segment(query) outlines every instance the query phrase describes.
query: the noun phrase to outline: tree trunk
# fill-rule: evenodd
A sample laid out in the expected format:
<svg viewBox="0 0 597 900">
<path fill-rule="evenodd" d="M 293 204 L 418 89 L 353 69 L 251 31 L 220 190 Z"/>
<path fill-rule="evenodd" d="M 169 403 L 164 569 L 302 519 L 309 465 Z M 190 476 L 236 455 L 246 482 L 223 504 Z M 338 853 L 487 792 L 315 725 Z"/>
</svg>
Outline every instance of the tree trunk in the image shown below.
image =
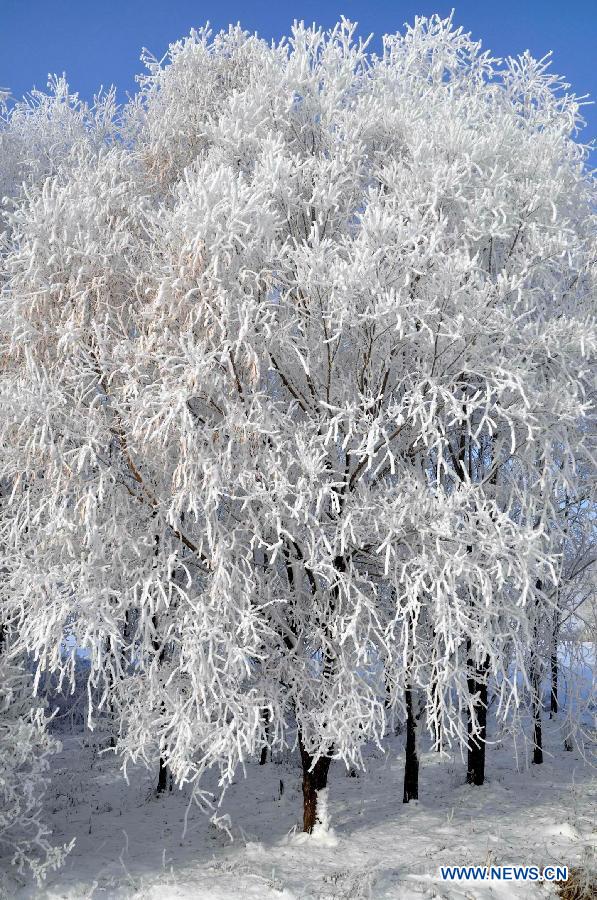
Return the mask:
<svg viewBox="0 0 597 900">
<path fill-rule="evenodd" d="M 557 651 L 554 651 L 551 656 L 551 686 L 550 709 L 550 718 L 554 718 L 558 713 L 558 664 Z"/>
<path fill-rule="evenodd" d="M 314 758 L 306 749 L 299 731 L 299 744 L 303 773 L 303 832 L 311 834 L 316 824 L 321 823 L 318 813 L 318 794 L 327 787 L 328 774 L 331 761 L 331 749 L 314 763 Z M 336 669 L 336 657 L 331 645 L 329 630 L 324 625 L 324 630 L 330 643 L 324 650 L 323 655 L 322 680 L 323 684 L 332 682 L 334 678 Z M 346 560 L 339 555 L 334 558 L 334 568 L 341 573 L 346 571 Z M 330 615 L 336 609 L 338 598 L 338 584 L 332 586 L 331 593 L 333 599 L 330 603 Z M 315 585 L 312 592 L 315 593 Z"/>
<path fill-rule="evenodd" d="M 156 789 L 157 794 L 163 793 L 168 787 L 171 791 L 172 785 L 168 767 L 163 758 L 162 753 L 160 753 L 159 762 L 159 766 L 158 781 Z M 154 639 L 153 644 L 154 650 L 159 651 L 158 659 L 160 663 L 163 661 L 164 655 L 164 646 L 160 650 L 159 642 Z M 154 613 L 152 621 L 157 634 L 157 617 Z M 162 703 L 162 711 L 165 711 L 165 707 Z"/>
<path fill-rule="evenodd" d="M 267 761 L 268 755 L 269 731 L 269 720 L 270 720 L 268 708 L 264 708 L 262 714 L 264 722 L 265 738 L 265 742 L 261 749 L 260 760 L 260 765 L 265 765 Z"/>
<path fill-rule="evenodd" d="M 172 791 L 172 777 L 168 767 L 165 763 L 162 756 L 160 754 L 159 763 L 158 781 L 157 784 L 156 793 L 160 794 L 168 790 Z"/>
<path fill-rule="evenodd" d="M 418 790 L 419 760 L 418 756 L 416 735 L 417 723 L 413 708 L 413 693 L 410 684 L 407 683 L 405 690 L 405 701 L 407 713 L 404 780 L 403 802 L 407 803 L 411 800 L 418 800 Z"/>
<path fill-rule="evenodd" d="M 537 662 L 536 660 L 533 665 L 532 676 L 532 705 L 533 727 L 533 764 L 543 764 L 542 736 L 541 707 L 541 693 L 540 674 Z"/>
<path fill-rule="evenodd" d="M 439 684 L 437 674 L 434 674 L 432 684 L 432 698 L 434 719 L 432 724 L 434 736 L 434 749 L 437 753 L 442 751 L 442 731 L 441 720 L 439 716 L 440 706 L 441 708 L 440 700 L 441 698 Z"/>
<path fill-rule="evenodd" d="M 489 663 L 488 657 L 479 668 L 471 657 L 472 642 L 469 636 L 466 643 L 468 672 L 467 683 L 470 698 L 476 697 L 468 707 L 467 723 L 468 745 L 466 783 L 477 786 L 484 785 L 485 768 L 487 705 L 487 674 Z M 467 476 L 473 482 L 473 471 L 471 441 L 467 442 L 464 428 L 460 434 L 459 459 L 461 481 Z M 497 475 L 497 468 L 491 480 L 495 487 Z M 472 545 L 467 545 L 467 554 L 472 552 Z M 466 404 L 462 407 L 466 417 Z M 465 465 L 468 455 L 468 467 Z"/>
<path fill-rule="evenodd" d="M 550 704 L 550 718 L 554 718 L 558 713 L 558 684 L 559 670 L 557 650 L 558 650 L 559 624 L 559 612 L 556 610 L 554 617 L 554 621 L 552 637 L 552 645 L 550 662 L 551 666 L 551 681 Z"/>
<path fill-rule="evenodd" d="M 165 762 L 160 748 L 158 779 L 156 790 L 156 794 L 164 793 L 167 789 L 172 790 L 172 777 L 168 767 Z M 158 631 L 158 622 L 157 613 L 152 614 L 152 623 L 154 630 L 154 636 L 152 640 L 152 645 L 155 652 L 158 653 L 158 663 L 160 664 L 164 661 L 165 655 L 165 644 L 161 644 L 157 637 Z M 154 555 L 157 559 L 159 553 L 160 541 L 159 533 L 154 535 Z M 166 708 L 162 702 L 162 713 Z M 154 518 L 156 514 L 154 511 Z"/>
<path fill-rule="evenodd" d="M 110 716 L 110 730 L 109 747 L 113 750 L 116 746 L 116 736 L 114 732 L 114 728 L 115 714 L 114 705 L 111 700 L 109 704 Z"/>
<path fill-rule="evenodd" d="M 116 737 L 114 732 L 115 728 L 115 711 L 113 699 L 114 683 L 112 672 L 108 666 L 105 674 L 108 695 L 107 708 L 107 726 L 109 730 L 109 748 L 116 748 Z M 109 638 L 106 638 L 104 651 L 106 656 L 111 656 L 112 646 Z"/>
<path fill-rule="evenodd" d="M 535 619 L 534 634 L 534 645 L 531 652 L 531 677 L 533 732 L 533 764 L 543 764 L 541 708 L 542 704 L 541 691 L 541 664 L 538 655 L 538 642 L 539 638 L 538 631 L 537 622 Z M 542 582 L 538 578 L 536 584 L 538 590 L 542 589 Z"/>
<path fill-rule="evenodd" d="M 303 776 L 302 780 L 303 800 L 303 832 L 311 834 L 315 826 L 319 822 L 317 809 L 318 793 L 327 787 L 328 774 L 331 761 L 329 756 L 320 757 L 313 766 L 313 757 L 305 748 L 301 737 L 299 734 L 299 746 L 301 758 Z"/>
<path fill-rule="evenodd" d="M 478 695 L 468 715 L 468 733 L 469 745 L 467 757 L 467 775 L 466 780 L 468 784 L 479 786 L 484 785 L 485 767 L 487 708 L 487 676 L 488 660 L 480 667 L 473 667 L 473 661 L 469 659 L 470 674 L 468 680 L 468 688 L 471 696 Z"/>
</svg>

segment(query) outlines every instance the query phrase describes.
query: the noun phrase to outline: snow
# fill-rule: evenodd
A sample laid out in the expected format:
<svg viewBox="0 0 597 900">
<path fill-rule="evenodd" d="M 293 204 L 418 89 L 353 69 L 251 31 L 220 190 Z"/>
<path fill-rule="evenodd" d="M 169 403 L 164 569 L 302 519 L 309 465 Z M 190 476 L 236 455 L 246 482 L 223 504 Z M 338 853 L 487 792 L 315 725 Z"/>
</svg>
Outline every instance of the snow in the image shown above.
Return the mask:
<svg viewBox="0 0 597 900">
<path fill-rule="evenodd" d="M 140 767 L 132 772 L 127 786 L 112 755 L 98 752 L 102 741 L 97 737 L 67 738 L 57 761 L 46 814 L 57 841 L 66 842 L 76 835 L 77 842 L 63 869 L 51 874 L 41 890 L 28 883 L 7 893 L 16 900 L 73 900 L 81 898 L 145 898 L 149 900 L 308 900 L 403 900 L 420 897 L 463 898 L 554 898 L 554 887 L 528 884 L 450 884 L 439 881 L 439 864 L 578 864 L 596 842 L 597 779 L 579 753 L 560 750 L 560 735 L 553 722 L 544 723 L 546 754 L 544 765 L 513 771 L 512 747 L 489 745 L 486 786 L 476 789 L 465 784 L 465 767 L 459 756 L 442 758 L 431 750 L 422 754 L 420 801 L 402 804 L 403 736 L 386 738 L 384 753 L 372 749 L 366 757 L 367 771 L 353 778 L 340 763 L 332 765 L 328 793 L 319 811 L 324 821 L 311 838 L 298 832 L 301 807 L 299 760 L 289 755 L 262 766 L 248 764 L 246 778 L 238 777 L 225 796 L 221 813 L 231 815 L 233 841 L 195 808 L 189 813 L 187 833 L 183 836 L 187 794 L 179 790 L 155 800 L 150 775 Z"/>
</svg>

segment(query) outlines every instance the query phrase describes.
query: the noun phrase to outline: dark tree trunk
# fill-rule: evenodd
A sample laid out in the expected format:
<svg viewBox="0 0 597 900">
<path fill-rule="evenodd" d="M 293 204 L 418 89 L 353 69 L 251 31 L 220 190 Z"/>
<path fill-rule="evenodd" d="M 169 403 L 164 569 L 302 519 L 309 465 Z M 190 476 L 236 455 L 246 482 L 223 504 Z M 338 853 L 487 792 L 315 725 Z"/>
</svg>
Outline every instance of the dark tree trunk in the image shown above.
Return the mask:
<svg viewBox="0 0 597 900">
<path fill-rule="evenodd" d="M 320 821 L 317 808 L 318 800 L 318 793 L 326 788 L 331 758 L 332 748 L 314 763 L 314 758 L 306 749 L 299 732 L 299 745 L 303 774 L 303 832 L 311 834 L 316 824 Z M 327 684 L 332 682 L 335 676 L 336 668 L 336 658 L 327 628 L 323 628 L 330 643 L 323 651 L 322 683 Z M 334 567 L 339 572 L 346 572 L 346 561 L 341 555 L 334 557 Z M 337 605 L 338 597 L 338 584 L 332 586 L 331 593 L 333 599 L 330 603 L 330 614 L 334 611 Z M 316 587 L 312 581 L 312 590 L 315 595 Z"/>
<path fill-rule="evenodd" d="M 156 791 L 157 794 L 161 794 L 167 790 L 172 790 L 172 777 L 168 767 L 160 755 L 159 762 L 159 766 L 158 779 Z"/>
<path fill-rule="evenodd" d="M 167 789 L 172 790 L 172 778 L 168 767 L 163 758 L 162 752 L 160 752 L 159 762 L 158 781 L 156 789 L 156 794 L 164 793 Z M 154 636 L 152 641 L 153 649 L 158 655 L 158 661 L 160 664 L 164 661 L 165 655 L 165 645 L 160 643 L 157 638 L 158 628 L 158 622 L 157 615 L 154 613 L 152 617 L 152 623 L 154 630 Z M 157 533 L 154 538 L 155 544 L 154 554 L 157 558 L 159 551 L 160 539 Z M 162 711 L 165 711 L 165 707 L 162 703 Z"/>
<path fill-rule="evenodd" d="M 418 790 L 419 760 L 418 756 L 416 735 L 417 723 L 413 708 L 413 702 L 412 689 L 408 683 L 405 689 L 405 701 L 407 713 L 404 780 L 403 802 L 407 803 L 411 800 L 418 800 Z"/>
<path fill-rule="evenodd" d="M 432 686 L 433 709 L 434 709 L 435 720 L 433 724 L 434 738 L 434 748 L 436 752 L 442 752 L 442 733 L 441 722 L 438 716 L 438 712 L 440 708 L 440 690 L 437 675 L 434 675 Z"/>
<path fill-rule="evenodd" d="M 265 738 L 265 742 L 261 749 L 260 760 L 260 765 L 264 765 L 267 763 L 268 755 L 269 731 L 269 724 L 270 718 L 269 713 L 269 709 L 264 708 L 262 714 L 264 722 Z"/>
<path fill-rule="evenodd" d="M 466 780 L 468 784 L 479 786 L 484 785 L 485 769 L 487 707 L 488 692 L 487 687 L 487 680 L 488 660 L 480 667 L 475 667 L 473 661 L 469 659 L 469 669 L 468 688 L 471 696 L 478 695 L 473 704 L 473 709 L 468 712 L 468 735 L 469 745 L 467 757 L 467 775 Z"/>
<path fill-rule="evenodd" d="M 106 681 L 108 697 L 107 706 L 108 715 L 107 716 L 107 726 L 110 732 L 109 741 L 109 748 L 116 748 L 116 737 L 114 732 L 115 728 L 115 712 L 113 699 L 114 685 L 114 681 L 112 671 L 108 668 L 106 675 Z M 106 656 L 110 656 L 112 651 L 112 646 L 109 638 L 106 637 L 104 651 Z"/>
<path fill-rule="evenodd" d="M 468 709 L 467 724 L 468 742 L 466 783 L 482 787 L 485 777 L 486 728 L 487 716 L 487 675 L 489 664 L 488 657 L 481 666 L 477 666 L 471 655 L 472 643 L 470 638 L 467 638 L 467 665 L 468 669 L 467 686 L 471 700 L 471 704 Z M 465 480 L 466 474 L 473 482 L 473 467 L 471 443 L 467 441 L 464 429 L 460 433 L 459 459 L 461 480 Z M 497 468 L 489 482 L 494 484 L 497 477 Z M 467 554 L 472 552 L 472 545 L 467 545 Z M 463 404 L 463 410 L 466 419 L 466 404 Z M 465 464 L 468 455 L 468 468 Z M 467 383 L 463 374 L 463 382 Z"/>
<path fill-rule="evenodd" d="M 559 610 L 555 611 L 552 638 L 551 659 L 550 657 L 551 677 L 550 708 L 550 718 L 554 718 L 558 713 L 558 685 L 559 671 L 558 656 L 559 620 Z"/>
<path fill-rule="evenodd" d="M 542 730 L 541 715 L 539 705 L 537 701 L 533 701 L 536 708 L 534 711 L 534 720 L 533 739 L 534 743 L 533 752 L 533 764 L 543 764 L 542 735 Z"/>
<path fill-rule="evenodd" d="M 541 705 L 541 694 L 540 675 L 536 662 L 532 675 L 532 695 L 533 735 L 533 764 L 543 764 L 542 736 Z"/>
<path fill-rule="evenodd" d="M 533 764 L 543 764 L 541 708 L 542 706 L 541 687 L 541 668 L 540 661 L 538 657 L 538 643 L 539 637 L 538 632 L 537 621 L 535 621 L 534 632 L 534 644 L 531 654 L 531 682 L 532 700 L 531 700 L 533 724 Z M 536 586 L 539 591 L 542 587 L 541 579 L 537 579 Z"/>
<path fill-rule="evenodd" d="M 161 752 L 160 751 L 159 764 L 158 781 L 156 789 L 156 794 L 161 794 L 169 788 L 171 791 L 172 787 L 170 773 L 167 764 L 165 763 Z M 164 660 L 164 647 L 160 648 L 159 643 L 155 638 L 153 644 L 154 650 L 159 651 L 158 659 L 160 663 Z M 152 621 L 157 634 L 157 617 L 154 613 Z M 163 703 L 162 705 L 162 711 L 166 711 Z"/>
<path fill-rule="evenodd" d="M 329 756 L 320 757 L 313 766 L 313 757 L 305 748 L 301 737 L 299 735 L 299 746 L 302 764 L 303 816 L 303 832 L 310 834 L 319 820 L 317 808 L 318 792 L 326 788 L 331 760 Z"/>
<path fill-rule="evenodd" d="M 116 746 L 116 736 L 114 732 L 114 728 L 115 714 L 114 705 L 111 700 L 109 705 L 110 713 L 110 730 L 109 747 L 113 750 Z"/>
<path fill-rule="evenodd" d="M 168 787 L 172 787 L 168 768 L 164 760 L 161 751 L 160 753 L 159 760 L 158 779 L 156 789 L 156 794 L 160 794 L 166 791 Z M 159 657 L 158 657 L 160 664 L 163 660 L 164 654 L 164 648 L 159 649 L 159 642 L 154 638 L 153 642 L 153 647 L 156 651 L 160 650 Z M 152 621 L 154 628 L 157 634 L 157 618 L 155 614 L 152 617 Z"/>
<path fill-rule="evenodd" d="M 551 686 L 550 709 L 550 718 L 554 718 L 558 713 L 558 665 L 557 650 L 553 651 L 551 657 Z"/>
</svg>

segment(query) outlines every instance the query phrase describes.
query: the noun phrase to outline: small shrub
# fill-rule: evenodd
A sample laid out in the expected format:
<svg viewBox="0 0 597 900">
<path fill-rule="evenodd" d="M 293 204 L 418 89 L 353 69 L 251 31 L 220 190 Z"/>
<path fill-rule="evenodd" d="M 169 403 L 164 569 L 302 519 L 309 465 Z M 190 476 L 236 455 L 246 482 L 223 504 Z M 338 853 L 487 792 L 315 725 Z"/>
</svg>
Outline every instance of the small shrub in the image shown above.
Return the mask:
<svg viewBox="0 0 597 900">
<path fill-rule="evenodd" d="M 567 882 L 558 882 L 558 891 L 559 895 L 562 900 L 595 900 L 597 897 L 597 879 L 594 873 L 588 867 L 582 866 L 570 868 Z"/>
</svg>

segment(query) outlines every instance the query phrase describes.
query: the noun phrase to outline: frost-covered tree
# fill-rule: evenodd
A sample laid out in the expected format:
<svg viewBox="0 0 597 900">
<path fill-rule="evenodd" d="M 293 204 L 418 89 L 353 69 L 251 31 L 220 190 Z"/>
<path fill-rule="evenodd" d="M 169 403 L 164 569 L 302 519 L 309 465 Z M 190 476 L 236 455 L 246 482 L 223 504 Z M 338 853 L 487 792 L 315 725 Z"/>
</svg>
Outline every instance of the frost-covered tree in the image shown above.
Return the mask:
<svg viewBox="0 0 597 900">
<path fill-rule="evenodd" d="M 595 527 L 595 490 L 594 467 L 580 463 L 575 495 L 564 492 L 560 500 L 558 528 L 554 529 L 554 541 L 559 551 L 556 579 L 550 587 L 552 606 L 552 616 L 545 625 L 542 645 L 544 671 L 549 673 L 549 700 L 550 718 L 559 717 L 561 696 L 564 701 L 564 715 L 561 723 L 565 745 L 571 750 L 574 740 L 581 747 L 584 743 L 584 725 L 594 698 L 591 694 L 591 645 L 596 625 L 595 565 L 597 558 Z"/>
<path fill-rule="evenodd" d="M 547 536 L 563 490 L 573 491 L 589 405 L 585 388 L 596 340 L 591 318 L 594 196 L 584 148 L 574 141 L 580 104 L 546 65 L 529 57 L 496 61 L 449 19 L 430 18 L 384 40 L 380 56 L 371 55 L 345 20 L 328 33 L 296 24 L 289 39 L 274 47 L 236 27 L 213 38 L 206 28 L 173 45 L 162 64 L 147 57 L 148 73 L 122 117 L 120 139 L 111 146 L 75 141 L 66 167 L 29 186 L 8 216 L 10 238 L 3 259 L 1 412 L 2 474 L 13 487 L 2 533 L 7 572 L 1 594 L 23 649 L 35 655 L 40 669 L 64 669 L 64 634 L 90 653 L 90 686 L 105 685 L 98 705 L 111 705 L 120 719 L 117 749 L 127 759 L 163 760 L 179 783 L 199 783 L 205 767 L 217 766 L 224 786 L 240 763 L 263 748 L 298 744 L 303 768 L 304 830 L 313 831 L 332 758 L 359 765 L 363 743 L 382 740 L 388 715 L 406 717 L 416 691 L 433 737 L 473 749 L 484 747 L 487 685 L 492 678 L 503 718 L 519 703 L 519 679 L 530 684 L 529 652 L 559 560 Z M 482 784 L 482 760 L 477 753 L 470 780 Z"/>
<path fill-rule="evenodd" d="M 23 99 L 11 102 L 9 93 L 0 88 L 0 203 L 19 194 L 23 187 L 38 183 L 57 172 L 68 160 L 71 149 L 79 143 L 87 143 L 97 148 L 115 137 L 115 91 L 100 92 L 91 106 L 80 99 L 77 93 L 71 91 L 65 77 L 51 76 L 48 81 L 47 93 L 35 88 Z"/>
<path fill-rule="evenodd" d="M 50 828 L 43 822 L 43 800 L 49 781 L 49 759 L 59 748 L 58 742 L 48 734 L 41 705 L 32 702 L 30 685 L 31 677 L 22 667 L 10 661 L 3 637 L 0 647 L 0 859 L 6 858 L 21 873 L 28 869 L 40 883 L 49 870 L 59 867 L 70 847 L 59 847 L 52 844 Z M 0 874 L 0 890 L 3 885 Z"/>
</svg>

